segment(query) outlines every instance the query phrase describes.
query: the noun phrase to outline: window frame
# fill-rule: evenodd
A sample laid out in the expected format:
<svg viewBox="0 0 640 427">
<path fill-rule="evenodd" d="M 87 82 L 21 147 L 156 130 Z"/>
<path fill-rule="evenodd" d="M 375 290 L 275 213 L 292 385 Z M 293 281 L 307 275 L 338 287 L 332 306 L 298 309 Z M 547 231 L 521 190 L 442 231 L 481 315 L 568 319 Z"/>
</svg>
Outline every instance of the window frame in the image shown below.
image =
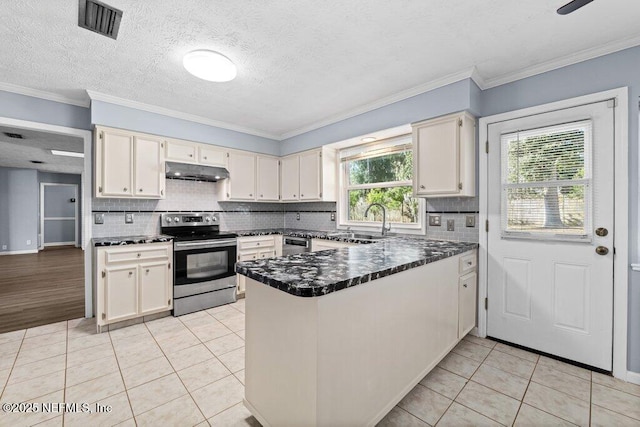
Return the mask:
<svg viewBox="0 0 640 427">
<path fill-rule="evenodd" d="M 391 228 L 389 233 L 416 234 L 426 234 L 426 203 L 424 199 L 413 194 L 413 169 L 412 171 L 412 180 L 382 182 L 366 184 L 359 184 L 349 185 L 349 174 L 348 167 L 349 159 L 342 159 L 340 155 L 338 157 L 338 173 L 339 177 L 338 184 L 339 189 L 338 194 L 337 206 L 338 218 L 337 229 L 341 230 L 348 229 L 359 231 L 377 232 L 381 230 L 382 225 L 382 221 L 349 221 L 349 190 L 362 190 L 380 188 L 411 187 L 412 191 L 412 197 L 418 200 L 418 222 L 414 224 L 392 222 L 386 221 Z M 352 150 L 356 147 L 361 147 L 364 153 L 368 151 L 374 152 L 380 150 L 379 146 L 388 140 L 383 140 L 372 143 L 353 145 L 343 150 Z M 404 151 L 413 150 L 413 145 L 411 141 L 411 133 L 394 138 L 399 140 L 408 138 L 409 142 L 399 143 L 396 145 L 407 145 L 412 147 Z M 391 149 L 377 156 L 369 156 L 372 158 L 392 154 L 395 150 Z"/>
</svg>

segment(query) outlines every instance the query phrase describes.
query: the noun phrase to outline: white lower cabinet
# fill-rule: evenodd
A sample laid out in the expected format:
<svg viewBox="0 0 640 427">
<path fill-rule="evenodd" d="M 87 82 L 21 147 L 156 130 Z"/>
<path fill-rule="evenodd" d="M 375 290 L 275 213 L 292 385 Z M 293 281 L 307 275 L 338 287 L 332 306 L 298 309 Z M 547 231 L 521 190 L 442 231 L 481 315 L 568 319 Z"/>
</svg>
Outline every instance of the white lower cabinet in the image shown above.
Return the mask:
<svg viewBox="0 0 640 427">
<path fill-rule="evenodd" d="M 99 327 L 113 323 L 155 313 L 171 310 L 173 306 L 172 301 L 173 277 L 172 270 L 173 246 L 170 242 L 108 247 L 98 247 L 95 251 L 96 264 L 95 299 L 97 323 Z"/>
<path fill-rule="evenodd" d="M 458 338 L 460 339 L 466 335 L 476 326 L 477 308 L 477 275 L 476 271 L 477 261 L 477 251 L 475 250 L 469 253 L 461 255 L 459 259 L 459 275 L 460 273 L 458 288 Z"/>
<path fill-rule="evenodd" d="M 358 245 L 358 243 L 344 242 L 327 240 L 323 239 L 312 239 L 311 244 L 311 252 L 314 252 L 324 250 L 335 249 L 353 246 Z"/>
<path fill-rule="evenodd" d="M 239 237 L 237 240 L 237 262 L 256 260 L 261 259 L 270 258 L 282 255 L 282 235 L 268 235 L 266 236 L 255 236 Z M 237 274 L 237 293 L 242 295 L 245 291 L 245 276 Z"/>
</svg>

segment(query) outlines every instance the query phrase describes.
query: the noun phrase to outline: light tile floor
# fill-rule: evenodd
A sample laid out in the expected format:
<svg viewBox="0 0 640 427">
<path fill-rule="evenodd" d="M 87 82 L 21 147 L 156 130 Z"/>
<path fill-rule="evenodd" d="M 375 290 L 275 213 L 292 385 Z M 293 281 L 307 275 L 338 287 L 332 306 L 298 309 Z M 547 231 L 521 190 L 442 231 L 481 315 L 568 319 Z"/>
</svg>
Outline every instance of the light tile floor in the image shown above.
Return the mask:
<svg viewBox="0 0 640 427">
<path fill-rule="evenodd" d="M 90 409 L 112 407 L 110 412 L 79 413 L 75 412 L 0 413 L 0 426 L 40 425 L 44 426 L 107 425 L 228 426 L 259 425 L 242 404 L 244 388 L 244 299 L 233 304 L 176 318 L 168 317 L 101 334 L 95 334 L 95 323 L 88 319 L 79 319 L 0 335 L 0 402 L 88 403 Z M 381 426 L 544 425 L 640 426 L 640 387 L 492 341 L 468 336 L 384 418 Z"/>
</svg>

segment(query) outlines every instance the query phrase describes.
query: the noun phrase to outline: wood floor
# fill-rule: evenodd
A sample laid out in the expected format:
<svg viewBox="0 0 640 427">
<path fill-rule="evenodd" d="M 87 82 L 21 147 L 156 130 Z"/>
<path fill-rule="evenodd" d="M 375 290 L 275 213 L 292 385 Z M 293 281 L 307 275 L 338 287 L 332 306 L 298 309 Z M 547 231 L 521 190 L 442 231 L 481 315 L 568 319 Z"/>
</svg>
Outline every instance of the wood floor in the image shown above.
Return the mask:
<svg viewBox="0 0 640 427">
<path fill-rule="evenodd" d="M 73 247 L 56 247 L 43 250 L 36 254 L 12 255 L 0 256 L 0 333 L 83 317 L 84 313 L 84 254 L 82 249 Z"/>
</svg>

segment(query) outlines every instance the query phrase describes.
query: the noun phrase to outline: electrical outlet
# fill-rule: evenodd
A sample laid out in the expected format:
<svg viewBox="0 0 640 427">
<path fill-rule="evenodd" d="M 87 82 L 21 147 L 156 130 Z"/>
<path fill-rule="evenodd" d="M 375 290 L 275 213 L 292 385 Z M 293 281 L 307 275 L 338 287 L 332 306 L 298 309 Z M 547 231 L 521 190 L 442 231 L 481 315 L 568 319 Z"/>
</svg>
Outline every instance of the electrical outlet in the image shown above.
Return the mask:
<svg viewBox="0 0 640 427">
<path fill-rule="evenodd" d="M 454 231 L 455 225 L 455 221 L 453 219 L 449 219 L 448 221 L 447 219 L 447 231 Z"/>
<path fill-rule="evenodd" d="M 473 215 L 467 215 L 465 218 L 465 223 L 466 227 L 475 227 L 475 216 Z"/>
<path fill-rule="evenodd" d="M 441 215 L 429 215 L 429 226 L 441 226 Z"/>
<path fill-rule="evenodd" d="M 26 245 L 31 245 L 32 243 L 32 241 L 30 240 L 26 240 Z"/>
<path fill-rule="evenodd" d="M 94 216 L 94 224 L 104 224 L 104 213 L 95 213 Z"/>
<path fill-rule="evenodd" d="M 2 245 L 2 250 L 7 250 L 7 245 Z"/>
<path fill-rule="evenodd" d="M 296 215 L 296 220 L 300 220 L 300 214 L 298 211 Z"/>
<path fill-rule="evenodd" d="M 333 221 L 337 220 L 336 219 L 336 214 L 335 212 L 331 212 L 330 220 Z"/>
<path fill-rule="evenodd" d="M 130 224 L 134 222 L 133 213 L 125 213 L 125 223 Z"/>
</svg>

